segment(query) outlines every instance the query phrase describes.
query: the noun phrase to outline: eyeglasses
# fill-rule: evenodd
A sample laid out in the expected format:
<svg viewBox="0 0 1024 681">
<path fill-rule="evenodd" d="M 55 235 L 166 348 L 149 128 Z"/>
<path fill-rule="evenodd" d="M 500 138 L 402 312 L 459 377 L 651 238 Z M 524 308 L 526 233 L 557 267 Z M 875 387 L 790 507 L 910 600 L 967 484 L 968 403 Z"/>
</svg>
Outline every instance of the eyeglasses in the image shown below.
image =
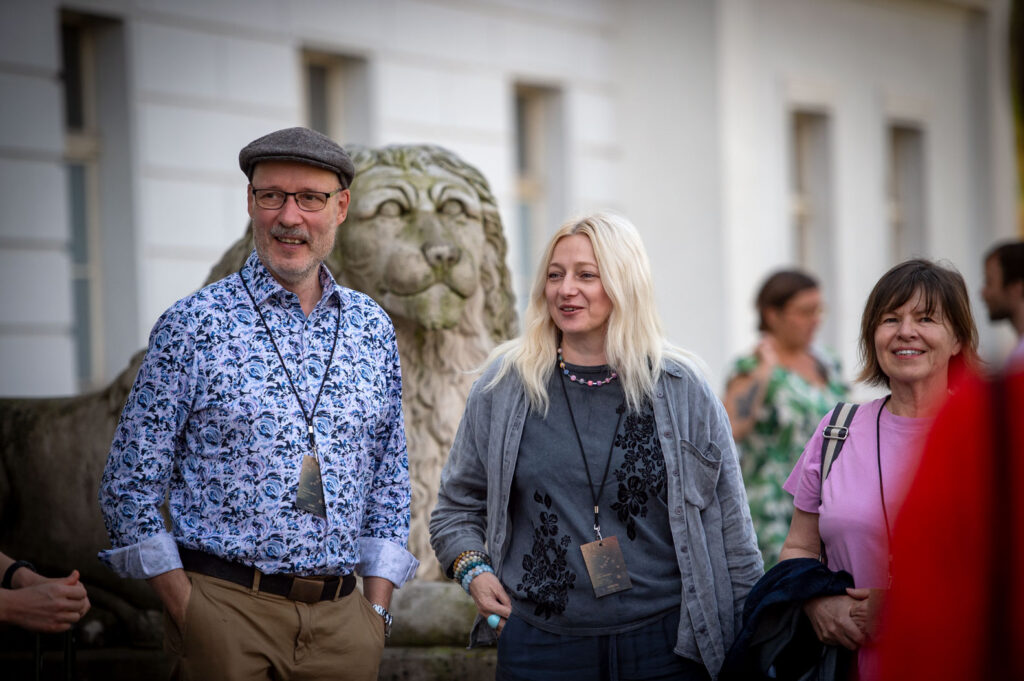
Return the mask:
<svg viewBox="0 0 1024 681">
<path fill-rule="evenodd" d="M 341 187 L 329 193 L 313 191 L 287 192 L 276 189 L 251 189 L 257 207 L 268 210 L 276 210 L 283 207 L 289 196 L 293 197 L 299 209 L 308 212 L 316 212 L 324 209 L 329 198 L 343 189 Z"/>
</svg>

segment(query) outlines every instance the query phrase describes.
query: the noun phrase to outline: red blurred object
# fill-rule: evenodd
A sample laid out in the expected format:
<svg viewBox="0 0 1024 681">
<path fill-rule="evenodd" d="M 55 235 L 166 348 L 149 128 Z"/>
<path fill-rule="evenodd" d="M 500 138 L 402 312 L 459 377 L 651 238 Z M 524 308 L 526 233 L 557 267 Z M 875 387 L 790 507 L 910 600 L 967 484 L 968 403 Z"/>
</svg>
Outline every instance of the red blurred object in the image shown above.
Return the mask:
<svg viewBox="0 0 1024 681">
<path fill-rule="evenodd" d="M 1006 377 L 1000 394 L 991 382 L 974 377 L 965 378 L 939 415 L 922 454 L 920 468 L 896 522 L 893 543 L 893 580 L 879 643 L 884 681 L 910 681 L 916 679 L 1024 679 L 1024 372 Z M 1000 436 L 999 417 L 1007 425 Z"/>
</svg>

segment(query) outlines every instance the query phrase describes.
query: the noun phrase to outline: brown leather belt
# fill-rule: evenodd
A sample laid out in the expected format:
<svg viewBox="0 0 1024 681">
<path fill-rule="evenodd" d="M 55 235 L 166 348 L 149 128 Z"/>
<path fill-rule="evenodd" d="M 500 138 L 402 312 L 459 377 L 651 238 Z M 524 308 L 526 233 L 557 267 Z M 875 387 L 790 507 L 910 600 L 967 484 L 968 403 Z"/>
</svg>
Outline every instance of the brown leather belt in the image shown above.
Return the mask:
<svg viewBox="0 0 1024 681">
<path fill-rule="evenodd" d="M 252 588 L 257 584 L 258 573 L 258 591 L 274 594 L 298 601 L 309 603 L 333 600 L 347 596 L 354 590 L 356 580 L 353 574 L 328 577 L 304 577 L 280 574 L 268 574 L 260 572 L 256 568 L 247 566 L 218 557 L 205 552 L 179 547 L 179 551 L 184 569 Z"/>
</svg>

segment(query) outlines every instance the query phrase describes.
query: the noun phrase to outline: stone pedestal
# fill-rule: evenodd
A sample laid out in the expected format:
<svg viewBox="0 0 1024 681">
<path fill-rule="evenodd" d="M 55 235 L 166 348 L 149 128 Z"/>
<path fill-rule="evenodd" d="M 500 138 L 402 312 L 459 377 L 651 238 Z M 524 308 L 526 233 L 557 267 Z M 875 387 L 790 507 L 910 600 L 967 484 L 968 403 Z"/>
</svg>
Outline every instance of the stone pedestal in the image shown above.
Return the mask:
<svg viewBox="0 0 1024 681">
<path fill-rule="evenodd" d="M 463 647 L 457 648 L 437 646 L 433 647 L 407 647 L 385 648 L 378 677 L 379 681 L 494 681 L 496 668 L 496 649 L 492 647 L 467 650 Z"/>
<path fill-rule="evenodd" d="M 391 611 L 395 619 L 389 646 L 406 647 L 444 646 L 464 649 L 468 646 L 469 632 L 476 615 L 476 604 L 458 585 L 451 581 L 441 582 L 414 580 L 393 592 Z"/>
<path fill-rule="evenodd" d="M 444 582 L 413 580 L 394 592 L 391 610 L 395 619 L 391 638 L 384 652 L 379 677 L 380 681 L 490 681 L 494 679 L 496 666 L 496 649 L 490 646 L 467 650 L 470 629 L 476 616 L 476 608 L 472 599 L 453 581 Z"/>
</svg>

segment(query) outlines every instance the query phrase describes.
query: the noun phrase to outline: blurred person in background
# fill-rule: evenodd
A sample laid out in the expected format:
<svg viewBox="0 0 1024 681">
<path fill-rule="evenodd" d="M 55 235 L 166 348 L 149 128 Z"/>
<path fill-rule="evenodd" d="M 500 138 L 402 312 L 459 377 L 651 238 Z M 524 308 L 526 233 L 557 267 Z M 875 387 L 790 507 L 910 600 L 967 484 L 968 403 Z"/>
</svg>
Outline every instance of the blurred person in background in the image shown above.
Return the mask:
<svg viewBox="0 0 1024 681">
<path fill-rule="evenodd" d="M 823 313 L 822 295 L 817 281 L 807 273 L 796 270 L 783 270 L 770 275 L 762 285 L 756 299 L 761 340 L 751 353 L 738 358 L 733 365 L 727 383 L 724 402 L 732 425 L 732 432 L 740 453 L 741 465 L 759 545 L 767 568 L 775 564 L 788 530 L 792 512 L 792 502 L 781 487 L 822 416 L 844 398 L 847 392 L 837 358 L 812 344 Z"/>
<path fill-rule="evenodd" d="M 1019 365 L 1024 363 L 1024 242 L 1014 241 L 1000 244 L 991 249 L 985 257 L 985 265 L 984 286 L 981 291 L 991 321 L 1009 320 L 1018 338 L 1018 344 L 1010 356 L 1009 361 Z"/>
</svg>

